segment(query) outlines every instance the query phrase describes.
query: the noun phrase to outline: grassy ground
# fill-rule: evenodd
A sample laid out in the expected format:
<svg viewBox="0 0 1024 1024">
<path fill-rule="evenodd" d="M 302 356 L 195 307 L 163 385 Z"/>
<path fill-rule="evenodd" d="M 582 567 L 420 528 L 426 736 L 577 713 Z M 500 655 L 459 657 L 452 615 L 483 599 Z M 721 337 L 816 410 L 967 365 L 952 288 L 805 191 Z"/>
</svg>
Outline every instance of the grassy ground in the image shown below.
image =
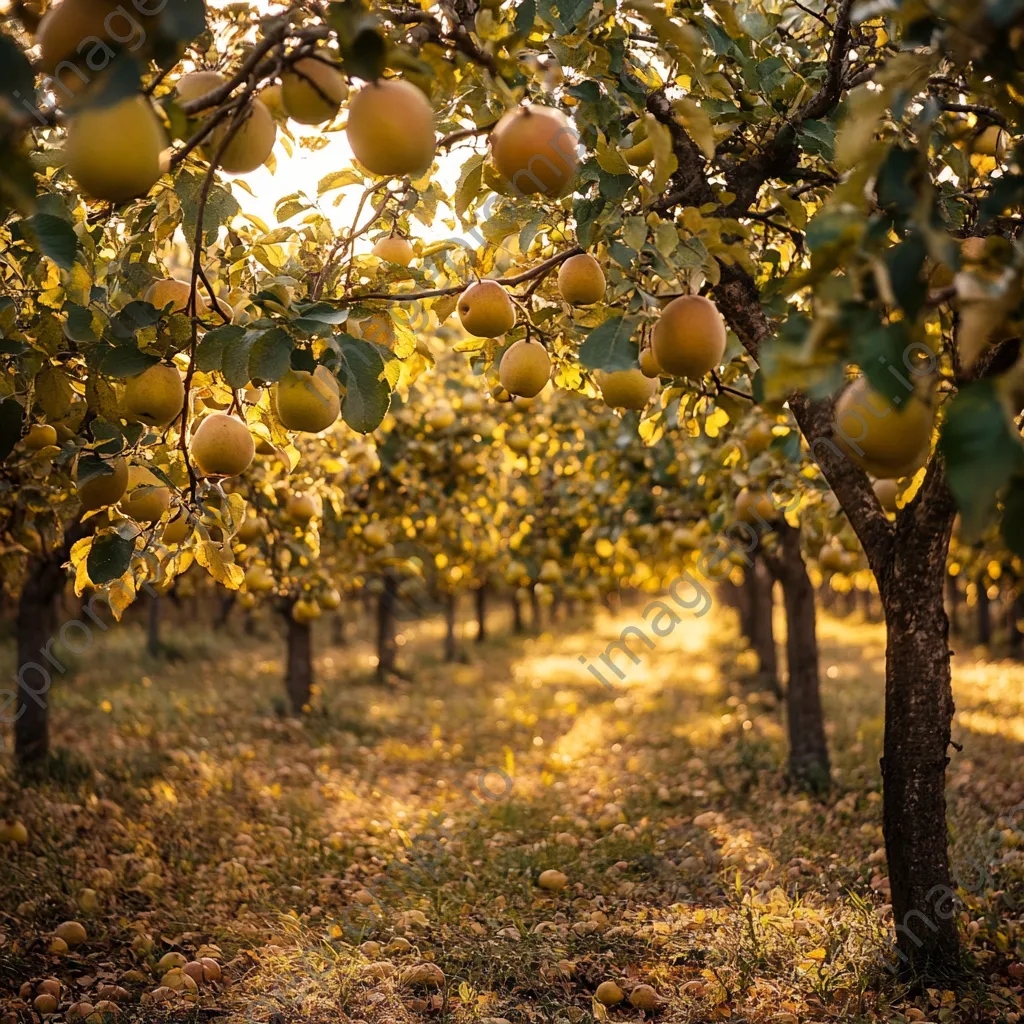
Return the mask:
<svg viewBox="0 0 1024 1024">
<path fill-rule="evenodd" d="M 438 624 L 405 627 L 402 651 L 411 679 L 391 689 L 373 686 L 371 650 L 363 641 L 332 648 L 326 623 L 318 640 L 316 707 L 302 724 L 282 717 L 282 650 L 275 622 L 261 623 L 255 637 L 190 623 L 166 631 L 175 660 L 150 661 L 137 625 L 113 626 L 55 686 L 55 776 L 32 789 L 0 776 L 0 815 L 25 822 L 28 845 L 0 844 L 0 1020 L 28 1020 L 41 978 L 59 979 L 59 1021 L 73 1001 L 113 997 L 125 1020 L 205 1019 L 218 1010 L 225 1020 L 394 1022 L 430 1018 L 568 1021 L 645 1016 L 627 1001 L 609 1009 L 592 999 L 599 983 L 611 979 L 628 995 L 641 983 L 655 988 L 664 1021 L 1016 1021 L 1021 1011 L 1024 869 L 1009 811 L 1024 798 L 1024 666 L 955 658 L 958 752 L 950 768 L 950 815 L 956 864 L 969 906 L 961 922 L 973 972 L 962 989 L 906 996 L 894 979 L 878 791 L 884 630 L 875 624 L 821 621 L 822 661 L 836 788 L 821 803 L 786 789 L 781 719 L 770 695 L 752 691 L 729 611 L 684 621 L 609 693 L 584 669 L 639 613 L 639 607 L 558 624 L 538 638 L 512 637 L 504 616 L 494 615 L 494 639 L 481 646 L 466 642 L 464 664 L 441 665 Z M 219 961 L 223 980 L 200 982 L 198 996 L 169 991 L 188 982 L 157 967 L 169 950 Z M 85 924 L 87 941 L 65 953 L 48 952 L 54 928 L 69 918 Z M 567 876 L 559 892 L 537 885 L 548 868 Z"/>
</svg>

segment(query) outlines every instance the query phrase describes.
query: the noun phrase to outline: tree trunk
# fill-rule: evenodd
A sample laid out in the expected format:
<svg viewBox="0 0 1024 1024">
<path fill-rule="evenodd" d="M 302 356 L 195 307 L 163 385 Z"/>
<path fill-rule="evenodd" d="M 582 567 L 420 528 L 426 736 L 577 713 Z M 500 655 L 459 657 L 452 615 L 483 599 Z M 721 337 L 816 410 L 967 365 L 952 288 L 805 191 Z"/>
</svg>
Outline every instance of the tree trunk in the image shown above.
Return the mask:
<svg viewBox="0 0 1024 1024">
<path fill-rule="evenodd" d="M 730 581 L 725 582 L 723 586 L 728 598 L 737 611 L 740 629 L 744 637 L 753 645 L 757 631 L 755 622 L 758 584 L 755 562 L 755 568 L 747 567 L 742 585 L 737 586 Z"/>
<path fill-rule="evenodd" d="M 530 590 L 531 620 L 531 629 L 537 633 L 541 632 L 543 627 L 542 616 L 542 611 L 539 596 L 536 591 L 536 585 L 531 585 Z"/>
<path fill-rule="evenodd" d="M 335 612 L 332 618 L 332 641 L 335 646 L 342 647 L 347 646 L 346 623 L 343 611 L 340 610 Z"/>
<path fill-rule="evenodd" d="M 16 618 L 18 671 L 15 675 L 16 703 L 14 735 L 16 762 L 20 770 L 32 770 L 45 761 L 49 754 L 49 694 L 53 671 L 66 672 L 66 667 L 50 650 L 57 639 L 56 599 L 66 584 L 67 577 L 63 567 L 75 542 L 92 531 L 92 523 L 78 522 L 66 529 L 62 544 L 47 555 L 30 561 L 25 582 L 19 598 Z"/>
<path fill-rule="evenodd" d="M 477 625 L 477 630 L 475 639 L 476 643 L 482 643 L 486 641 L 487 637 L 487 625 L 486 621 L 487 611 L 487 587 L 486 583 L 481 583 L 477 588 L 475 594 L 475 598 Z"/>
<path fill-rule="evenodd" d="M 524 633 L 524 624 L 522 612 L 522 605 L 518 593 L 514 591 L 512 597 L 513 627 L 513 631 L 515 635 L 520 635 Z"/>
<path fill-rule="evenodd" d="M 758 674 L 762 684 L 768 686 L 777 697 L 783 697 L 778 675 L 777 652 L 773 620 L 774 598 L 774 579 L 762 560 L 756 559 L 754 567 L 745 574 L 753 580 L 753 586 L 748 592 L 752 607 L 750 616 L 752 629 L 751 644 L 758 658 L 759 665 Z"/>
<path fill-rule="evenodd" d="M 388 573 L 384 578 L 384 588 L 379 596 L 377 604 L 377 652 L 378 656 L 377 673 L 377 683 L 387 682 L 394 672 L 397 646 L 395 641 L 396 633 L 395 607 L 397 592 L 396 580 Z"/>
<path fill-rule="evenodd" d="M 15 679 L 17 692 L 17 706 L 15 726 L 15 749 L 19 769 L 31 769 L 45 760 L 49 753 L 49 691 L 55 666 L 42 654 L 53 641 L 56 628 L 56 598 L 65 579 L 59 564 L 50 559 L 34 560 L 20 596 L 16 620 L 18 669 Z"/>
<path fill-rule="evenodd" d="M 147 653 L 154 658 L 159 658 L 161 654 L 160 621 L 162 605 L 159 596 L 155 593 L 149 597 L 148 608 L 147 633 Z"/>
<path fill-rule="evenodd" d="M 958 581 L 958 577 L 946 574 L 946 590 L 948 605 L 948 617 L 951 635 L 960 637 L 962 634 L 959 608 L 961 595 Z"/>
<path fill-rule="evenodd" d="M 953 712 L 947 621 L 943 599 L 946 554 L 953 512 L 949 499 L 941 508 L 929 509 L 929 522 L 916 523 L 913 509 L 900 513 L 890 566 L 880 580 L 887 630 L 884 751 L 882 761 L 884 831 L 899 959 L 914 976 L 936 980 L 955 971 L 959 964 L 959 948 L 947 847 L 945 788 L 945 772 Z"/>
<path fill-rule="evenodd" d="M 225 627 L 235 604 L 236 596 L 234 593 L 228 593 L 221 596 L 217 614 L 215 618 L 215 628 L 219 630 Z"/>
<path fill-rule="evenodd" d="M 457 640 L 456 636 L 457 614 L 457 595 L 453 592 L 448 592 L 445 599 L 445 619 L 446 629 L 444 647 L 444 660 L 449 663 L 454 662 L 457 656 Z"/>
<path fill-rule="evenodd" d="M 286 687 L 293 714 L 300 716 L 310 703 L 313 678 L 312 649 L 312 630 L 310 624 L 298 622 L 293 619 L 289 610 L 287 617 L 287 654 Z"/>
<path fill-rule="evenodd" d="M 820 693 L 819 656 L 816 632 L 815 594 L 800 549 L 800 532 L 782 521 L 778 524 L 781 552 L 767 563 L 782 585 L 787 627 L 787 676 L 786 704 L 789 747 L 789 772 L 795 781 L 814 790 L 825 790 L 830 784 L 830 766 Z"/>
<path fill-rule="evenodd" d="M 986 646 L 991 645 L 991 609 L 984 574 L 982 574 L 976 584 L 977 639 L 978 644 Z"/>
</svg>

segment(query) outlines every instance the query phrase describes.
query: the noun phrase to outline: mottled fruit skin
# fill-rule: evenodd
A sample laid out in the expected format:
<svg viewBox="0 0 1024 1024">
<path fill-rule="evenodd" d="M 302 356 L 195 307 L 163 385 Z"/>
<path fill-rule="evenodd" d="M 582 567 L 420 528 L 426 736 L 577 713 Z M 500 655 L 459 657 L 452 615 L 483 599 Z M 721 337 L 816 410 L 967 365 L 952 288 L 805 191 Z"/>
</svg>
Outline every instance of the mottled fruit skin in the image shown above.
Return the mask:
<svg viewBox="0 0 1024 1024">
<path fill-rule="evenodd" d="M 907 392 L 899 403 L 892 402 L 871 386 L 865 377 L 859 377 L 844 390 L 836 402 L 833 435 L 836 443 L 850 459 L 879 479 L 896 479 L 912 472 L 927 459 L 933 424 L 933 413 L 930 407 L 913 393 Z"/>
<path fill-rule="evenodd" d="M 544 346 L 537 342 L 523 339 L 514 343 L 505 352 L 499 365 L 499 377 L 501 385 L 513 396 L 531 398 L 540 393 L 550 379 L 551 369 L 550 358 Z"/>
<path fill-rule="evenodd" d="M 255 444 L 247 425 L 236 417 L 221 413 L 214 413 L 204 418 L 196 430 L 191 443 L 191 453 L 196 466 L 204 476 L 234 476 L 245 472 L 252 463 L 255 453 Z"/>
<path fill-rule="evenodd" d="M 665 306 L 652 332 L 652 345 L 654 357 L 665 373 L 699 380 L 722 362 L 727 340 L 725 324 L 714 303 L 702 296 L 679 296 Z"/>
<path fill-rule="evenodd" d="M 151 426 L 167 426 L 179 416 L 184 406 L 185 392 L 183 381 L 177 368 L 171 364 L 158 363 L 136 376 L 128 379 L 125 386 L 124 403 L 125 410 L 136 419 Z"/>
<path fill-rule="evenodd" d="M 596 371 L 595 376 L 605 402 L 611 408 L 642 411 L 659 388 L 657 380 L 646 376 L 637 368 L 610 372 Z"/>
<path fill-rule="evenodd" d="M 229 174 L 245 174 L 254 171 L 263 165 L 271 155 L 276 139 L 277 128 L 269 109 L 258 99 L 254 99 L 243 116 L 243 120 L 223 149 L 222 144 L 230 128 L 230 122 L 218 126 L 211 134 L 208 142 L 203 147 L 204 154 L 211 160 L 217 159 L 219 168 Z"/>
<path fill-rule="evenodd" d="M 84 511 L 92 511 L 118 502 L 124 494 L 128 484 L 128 467 L 126 461 L 119 456 L 107 461 L 107 465 L 113 472 L 92 477 L 78 486 L 78 495 Z"/>
<path fill-rule="evenodd" d="M 140 96 L 132 96 L 108 107 L 89 107 L 70 117 L 64 149 L 65 167 L 84 192 L 96 199 L 119 203 L 146 195 L 161 175 L 160 158 L 165 145 L 163 129 L 148 100 Z"/>
<path fill-rule="evenodd" d="M 406 267 L 410 265 L 415 255 L 412 245 L 408 239 L 394 234 L 381 239 L 373 246 L 372 255 L 384 260 Z"/>
<path fill-rule="evenodd" d="M 433 162 L 435 151 L 433 111 L 427 98 L 418 88 L 403 80 L 387 79 L 365 85 L 350 101 L 346 131 L 350 145 L 357 160 L 373 174 L 384 176 L 404 175 L 425 170 Z"/>
<path fill-rule="evenodd" d="M 316 125 L 331 121 L 338 114 L 342 102 L 347 98 L 348 88 L 344 79 L 336 69 L 323 61 L 311 56 L 297 62 L 281 76 L 281 104 L 287 116 L 301 124 Z"/>
<path fill-rule="evenodd" d="M 589 254 L 582 253 L 571 257 L 563 262 L 559 270 L 557 281 L 559 292 L 563 300 L 570 305 L 577 306 L 591 305 L 603 300 L 606 289 L 606 280 L 604 272 L 597 260 Z"/>
<path fill-rule="evenodd" d="M 537 105 L 508 112 L 497 124 L 491 135 L 491 153 L 498 171 L 512 186 L 516 194 L 558 196 L 565 192 L 576 176 L 579 166 L 577 134 L 564 114 L 552 108 Z"/>
<path fill-rule="evenodd" d="M 340 396 L 337 382 L 326 368 L 321 366 L 314 372 L 289 370 L 273 388 L 273 398 L 275 409 L 282 424 L 290 430 L 318 433 L 330 427 L 337 419 L 340 413 Z"/>
<path fill-rule="evenodd" d="M 503 286 L 494 281 L 484 280 L 469 286 L 461 295 L 457 307 L 462 325 L 468 333 L 477 337 L 497 337 L 512 329 L 515 324 L 515 310 L 511 299 Z"/>
</svg>

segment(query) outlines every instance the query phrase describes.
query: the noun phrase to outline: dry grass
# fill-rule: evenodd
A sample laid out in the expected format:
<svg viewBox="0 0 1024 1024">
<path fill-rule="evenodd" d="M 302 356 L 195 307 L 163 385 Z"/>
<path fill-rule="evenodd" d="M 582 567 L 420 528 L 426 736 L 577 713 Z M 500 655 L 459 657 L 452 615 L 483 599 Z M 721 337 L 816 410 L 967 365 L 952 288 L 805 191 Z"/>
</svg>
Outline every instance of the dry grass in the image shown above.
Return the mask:
<svg viewBox="0 0 1024 1024">
<path fill-rule="evenodd" d="M 29 846 L 0 848 L 0 1006 L 17 1015 L 19 983 L 52 975 L 90 1002 L 101 984 L 120 982 L 129 992 L 123 1019 L 169 1019 L 167 1006 L 138 1005 L 159 983 L 155 960 L 173 948 L 191 957 L 204 942 L 221 948 L 226 981 L 202 986 L 198 1005 L 223 1011 L 227 1020 L 401 1021 L 433 1016 L 529 1021 L 642 1016 L 628 1004 L 607 1011 L 591 999 L 601 980 L 652 984 L 665 1001 L 658 1016 L 664 1021 L 1013 1021 L 1019 1012 L 1021 939 L 1022 862 L 1006 812 L 1024 797 L 1024 666 L 956 658 L 959 753 L 950 770 L 950 815 L 958 874 L 972 890 L 962 924 L 974 974 L 961 991 L 905 997 L 890 969 L 879 785 L 883 635 L 881 626 L 824 619 L 821 626 L 827 714 L 838 785 L 824 803 L 786 789 L 781 720 L 770 696 L 751 691 L 728 613 L 684 621 L 610 694 L 587 673 L 578 656 L 595 659 L 639 610 L 560 624 L 539 638 L 513 638 L 497 620 L 493 642 L 465 645 L 466 663 L 443 666 L 436 622 L 406 627 L 403 652 L 411 679 L 392 689 L 371 684 L 371 652 L 363 642 L 332 649 L 322 628 L 316 708 L 301 724 L 281 716 L 282 653 L 275 623 L 264 623 L 262 638 L 181 626 L 168 634 L 179 660 L 155 663 L 142 654 L 141 631 L 131 625 L 113 627 L 55 692 L 55 743 L 62 753 L 49 780 L 27 789 L 0 779 L 3 813 L 28 825 Z M 47 953 L 51 930 L 68 917 L 85 922 L 89 942 L 67 955 Z M 427 961 L 437 964 L 446 979 L 440 988 L 418 985 L 402 972 Z M 567 874 L 567 887 L 553 895 L 535 884 L 547 867 Z M 139 932 L 153 936 L 153 954 L 131 951 Z M 95 911 L 81 906 L 87 887 L 98 892 Z M 175 996 L 181 1021 L 191 1004 Z"/>
</svg>

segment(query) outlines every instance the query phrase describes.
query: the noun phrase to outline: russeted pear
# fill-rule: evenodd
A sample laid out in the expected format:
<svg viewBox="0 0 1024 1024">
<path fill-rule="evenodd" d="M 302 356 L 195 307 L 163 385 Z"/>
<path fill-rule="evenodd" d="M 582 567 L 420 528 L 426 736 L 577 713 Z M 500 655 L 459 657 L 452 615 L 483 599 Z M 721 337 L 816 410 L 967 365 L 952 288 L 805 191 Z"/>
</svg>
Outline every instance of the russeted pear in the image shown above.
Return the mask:
<svg viewBox="0 0 1024 1024">
<path fill-rule="evenodd" d="M 595 377 L 605 403 L 611 408 L 631 410 L 643 410 L 658 389 L 658 380 L 645 376 L 638 367 L 624 370 L 607 372 L 599 370 L 595 372 Z"/>
<path fill-rule="evenodd" d="M 516 109 L 505 114 L 494 128 L 490 138 L 491 151 L 496 168 L 519 195 L 539 194 L 554 196 L 562 194 L 575 178 L 579 167 L 578 137 L 569 120 L 561 111 L 549 107 L 535 105 Z"/>
<path fill-rule="evenodd" d="M 652 331 L 652 343 L 654 358 L 666 374 L 699 380 L 721 363 L 726 347 L 726 330 L 724 322 L 714 303 L 702 296 L 688 295 L 673 299 L 663 309 Z"/>
<path fill-rule="evenodd" d="M 581 253 L 569 258 L 560 266 L 557 279 L 558 290 L 563 300 L 570 305 L 577 306 L 594 304 L 604 298 L 606 287 L 606 278 L 600 263 L 592 256 L 586 253 Z"/>
<path fill-rule="evenodd" d="M 355 158 L 373 174 L 384 176 L 406 175 L 425 170 L 434 160 L 435 146 L 433 110 L 427 97 L 414 85 L 399 79 L 383 79 L 366 85 L 355 94 L 349 103 L 346 133 Z"/>
<path fill-rule="evenodd" d="M 181 375 L 176 366 L 165 363 L 157 363 L 138 375 L 127 380 L 124 395 L 124 407 L 126 412 L 136 419 L 151 426 L 167 426 L 180 415 L 185 402 L 185 390 Z"/>
</svg>

